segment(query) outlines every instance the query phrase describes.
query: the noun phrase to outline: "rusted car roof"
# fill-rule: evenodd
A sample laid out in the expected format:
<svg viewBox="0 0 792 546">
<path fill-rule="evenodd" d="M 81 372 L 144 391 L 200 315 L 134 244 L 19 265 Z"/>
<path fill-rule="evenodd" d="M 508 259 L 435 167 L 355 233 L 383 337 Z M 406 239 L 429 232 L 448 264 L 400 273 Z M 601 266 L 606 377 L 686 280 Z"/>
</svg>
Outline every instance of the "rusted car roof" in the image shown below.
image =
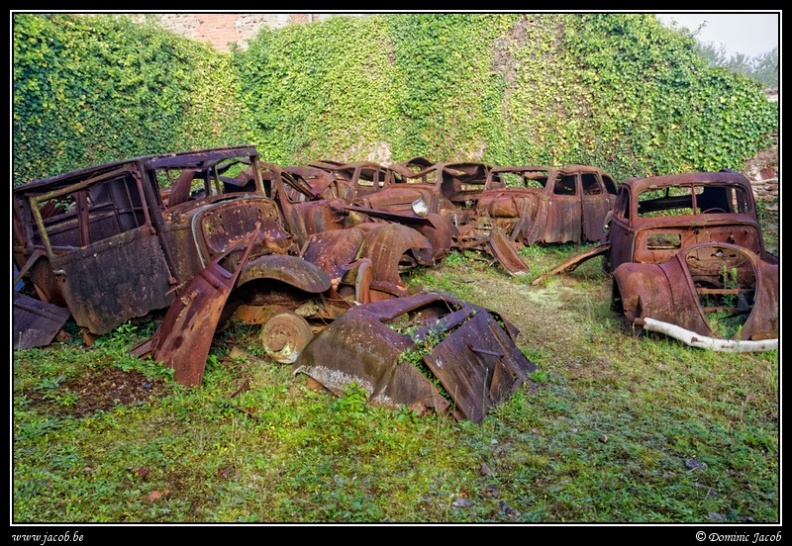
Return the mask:
<svg viewBox="0 0 792 546">
<path fill-rule="evenodd" d="M 663 188 L 671 186 L 682 186 L 697 183 L 702 184 L 725 183 L 733 184 L 745 187 L 747 189 L 751 188 L 750 183 L 742 173 L 731 171 L 722 171 L 718 172 L 696 172 L 680 173 L 647 177 L 636 177 L 625 180 L 620 184 L 632 187 L 637 194 L 650 189 Z"/>
</svg>

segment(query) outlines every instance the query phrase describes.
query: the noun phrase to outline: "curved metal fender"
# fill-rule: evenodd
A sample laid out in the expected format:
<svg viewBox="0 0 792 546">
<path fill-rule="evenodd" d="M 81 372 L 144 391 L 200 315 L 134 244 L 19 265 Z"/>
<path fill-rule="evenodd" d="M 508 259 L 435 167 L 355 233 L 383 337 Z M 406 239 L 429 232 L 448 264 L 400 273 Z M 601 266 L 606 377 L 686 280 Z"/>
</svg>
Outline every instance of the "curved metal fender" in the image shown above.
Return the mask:
<svg viewBox="0 0 792 546">
<path fill-rule="evenodd" d="M 259 279 L 275 279 L 309 293 L 323 293 L 331 287 L 331 281 L 328 275 L 321 269 L 312 263 L 299 257 L 284 255 L 263 255 L 248 261 L 240 272 L 236 285 L 238 287 L 252 280 Z"/>
</svg>

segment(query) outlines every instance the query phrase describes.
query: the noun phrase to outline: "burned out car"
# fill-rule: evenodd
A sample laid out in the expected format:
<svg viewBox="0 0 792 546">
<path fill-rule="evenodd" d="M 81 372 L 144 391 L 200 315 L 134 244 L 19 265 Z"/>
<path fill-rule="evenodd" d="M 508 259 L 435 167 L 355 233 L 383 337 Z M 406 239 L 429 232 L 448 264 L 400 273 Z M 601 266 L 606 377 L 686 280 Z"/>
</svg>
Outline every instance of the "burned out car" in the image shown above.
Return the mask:
<svg viewBox="0 0 792 546">
<path fill-rule="evenodd" d="M 330 279 L 318 267 L 296 256 L 292 236 L 284 227 L 276 202 L 268 198 L 258 170 L 258 154 L 254 147 L 236 147 L 140 157 L 87 168 L 18 186 L 13 191 L 13 260 L 37 297 L 14 293 L 14 335 L 20 347 L 47 344 L 69 316 L 89 334 L 105 334 L 128 320 L 169 306 L 182 323 L 180 330 L 168 321 L 149 348 L 158 359 L 170 364 L 182 360 L 185 373 L 176 365 L 176 379 L 187 384 L 199 384 L 211 338 L 232 289 L 243 283 L 247 285 L 282 283 L 299 292 L 304 300 L 329 289 Z M 25 339 L 25 333 L 35 329 L 42 313 L 50 317 L 57 311 L 63 322 L 50 321 L 38 339 Z M 249 166 L 255 174 L 252 179 L 237 176 Z"/>
<path fill-rule="evenodd" d="M 496 167 L 489 171 L 484 191 L 477 200 L 477 208 L 480 214 L 488 216 L 495 224 L 508 233 L 511 240 L 530 245 L 537 243 L 555 243 L 597 241 L 601 239 L 607 213 L 612 209 L 616 199 L 616 185 L 611 177 L 600 169 L 592 166 L 575 165 L 561 168 L 532 166 Z"/>
<path fill-rule="evenodd" d="M 693 244 L 705 242 L 722 242 L 744 247 L 766 260 L 776 261 L 765 249 L 751 185 L 745 176 L 738 172 L 724 171 L 675 174 L 625 180 L 620 186 L 613 212 L 608 217 L 608 231 L 604 239 L 610 246 L 608 254 L 608 268 L 613 271 L 624 262 L 659 263 L 667 260 L 680 250 Z"/>
<path fill-rule="evenodd" d="M 606 267 L 614 272 L 612 306 L 634 324 L 660 331 L 689 343 L 720 350 L 763 350 L 773 347 L 778 335 L 778 260 L 765 249 L 750 182 L 739 172 L 723 171 L 678 174 L 627 180 L 621 184 L 605 241 Z M 702 343 L 704 337 L 719 340 Z M 724 324 L 732 324 L 732 329 L 720 328 Z M 735 343 L 723 343 L 724 338 Z"/>
</svg>

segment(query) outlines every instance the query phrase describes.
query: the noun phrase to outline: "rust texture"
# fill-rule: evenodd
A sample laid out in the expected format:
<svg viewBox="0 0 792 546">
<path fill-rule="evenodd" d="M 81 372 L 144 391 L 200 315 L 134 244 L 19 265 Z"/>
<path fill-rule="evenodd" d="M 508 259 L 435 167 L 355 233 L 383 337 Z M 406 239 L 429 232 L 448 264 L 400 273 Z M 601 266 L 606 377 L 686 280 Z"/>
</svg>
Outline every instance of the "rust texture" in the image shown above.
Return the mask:
<svg viewBox="0 0 792 546">
<path fill-rule="evenodd" d="M 529 166 L 517 167 L 496 167 L 489 172 L 484 192 L 480 196 L 477 206 L 479 213 L 487 215 L 510 236 L 511 240 L 527 244 L 599 241 L 603 233 L 606 215 L 614 206 L 617 188 L 610 177 L 600 169 L 591 166 L 575 165 L 561 168 Z M 509 182 L 512 186 L 506 186 L 504 181 Z"/>
<path fill-rule="evenodd" d="M 12 343 L 14 348 L 29 348 L 49 345 L 66 322 L 70 315 L 68 309 L 32 298 L 13 291 L 13 314 Z"/>
<path fill-rule="evenodd" d="M 181 384 L 187 386 L 198 386 L 201 381 L 214 334 L 221 317 L 223 309 L 230 293 L 236 282 L 240 272 L 239 267 L 234 273 L 230 272 L 220 265 L 222 256 L 217 258 L 196 276 L 192 280 L 185 291 L 169 309 L 156 332 L 145 346 L 153 358 L 174 369 L 174 378 Z M 256 229 L 240 260 L 240 264 L 245 264 L 254 242 L 259 233 Z"/>
<path fill-rule="evenodd" d="M 742 324 L 736 339 L 749 340 L 777 339 L 779 332 L 779 265 L 765 262 L 749 250 L 735 245 L 720 243 L 701 243 L 689 247 L 679 252 L 666 262 L 658 264 L 642 263 L 624 263 L 614 271 L 615 297 L 627 319 L 638 324 L 646 317 L 674 324 L 707 337 L 720 337 L 712 329 L 706 313 L 721 312 L 741 319 Z"/>
<path fill-rule="evenodd" d="M 680 250 L 694 244 L 706 242 L 722 242 L 744 247 L 768 261 L 777 261 L 765 251 L 753 195 L 749 182 L 744 175 L 734 172 L 716 172 L 712 173 L 687 173 L 627 180 L 621 184 L 606 239 L 612 245 L 609 254 L 609 268 L 614 271 L 621 263 L 630 262 L 660 263 L 668 260 Z"/>
<path fill-rule="evenodd" d="M 515 346 L 516 331 L 497 315 L 485 309 L 445 296 L 434 294 L 419 295 L 362 305 L 348 311 L 311 341 L 297 359 L 293 367 L 294 372 L 308 375 L 339 395 L 354 382 L 368 392 L 370 403 L 393 408 L 406 407 L 419 413 L 430 410 L 440 413 L 449 409 L 449 401 L 416 366 L 418 358 L 440 382 L 447 396 L 454 404 L 459 418 L 480 422 L 490 409 L 510 396 L 536 368 Z M 412 337 L 402 332 L 409 326 L 415 331 Z M 428 340 L 440 341 L 429 347 Z"/>
</svg>

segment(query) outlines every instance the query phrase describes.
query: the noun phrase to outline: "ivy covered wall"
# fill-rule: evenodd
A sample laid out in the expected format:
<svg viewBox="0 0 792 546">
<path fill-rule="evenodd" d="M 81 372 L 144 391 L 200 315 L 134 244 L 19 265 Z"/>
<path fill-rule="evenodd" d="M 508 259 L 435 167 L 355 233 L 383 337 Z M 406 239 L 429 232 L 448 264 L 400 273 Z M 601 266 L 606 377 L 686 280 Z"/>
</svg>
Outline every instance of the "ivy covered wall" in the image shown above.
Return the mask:
<svg viewBox="0 0 792 546">
<path fill-rule="evenodd" d="M 13 162 L 14 185 L 89 165 L 141 155 L 242 142 L 243 138 L 238 130 L 237 81 L 229 58 L 209 47 L 147 25 L 135 25 L 125 18 L 98 16 L 14 14 L 13 25 Z"/>
<path fill-rule="evenodd" d="M 664 27 L 651 14 L 382 14 L 362 18 L 338 16 L 325 21 L 275 30 L 265 29 L 243 50 L 221 53 L 148 24 L 139 26 L 116 16 L 14 15 L 14 184 L 91 164 L 128 156 L 243 143 L 256 144 L 265 160 L 285 165 L 317 159 L 399 161 L 421 154 L 433 160 L 482 160 L 496 165 L 589 163 L 605 168 L 618 178 L 694 170 L 741 169 L 747 159 L 768 145 L 768 137 L 778 129 L 778 105 L 767 101 L 758 82 L 708 66 L 695 52 L 693 37 Z"/>
</svg>

